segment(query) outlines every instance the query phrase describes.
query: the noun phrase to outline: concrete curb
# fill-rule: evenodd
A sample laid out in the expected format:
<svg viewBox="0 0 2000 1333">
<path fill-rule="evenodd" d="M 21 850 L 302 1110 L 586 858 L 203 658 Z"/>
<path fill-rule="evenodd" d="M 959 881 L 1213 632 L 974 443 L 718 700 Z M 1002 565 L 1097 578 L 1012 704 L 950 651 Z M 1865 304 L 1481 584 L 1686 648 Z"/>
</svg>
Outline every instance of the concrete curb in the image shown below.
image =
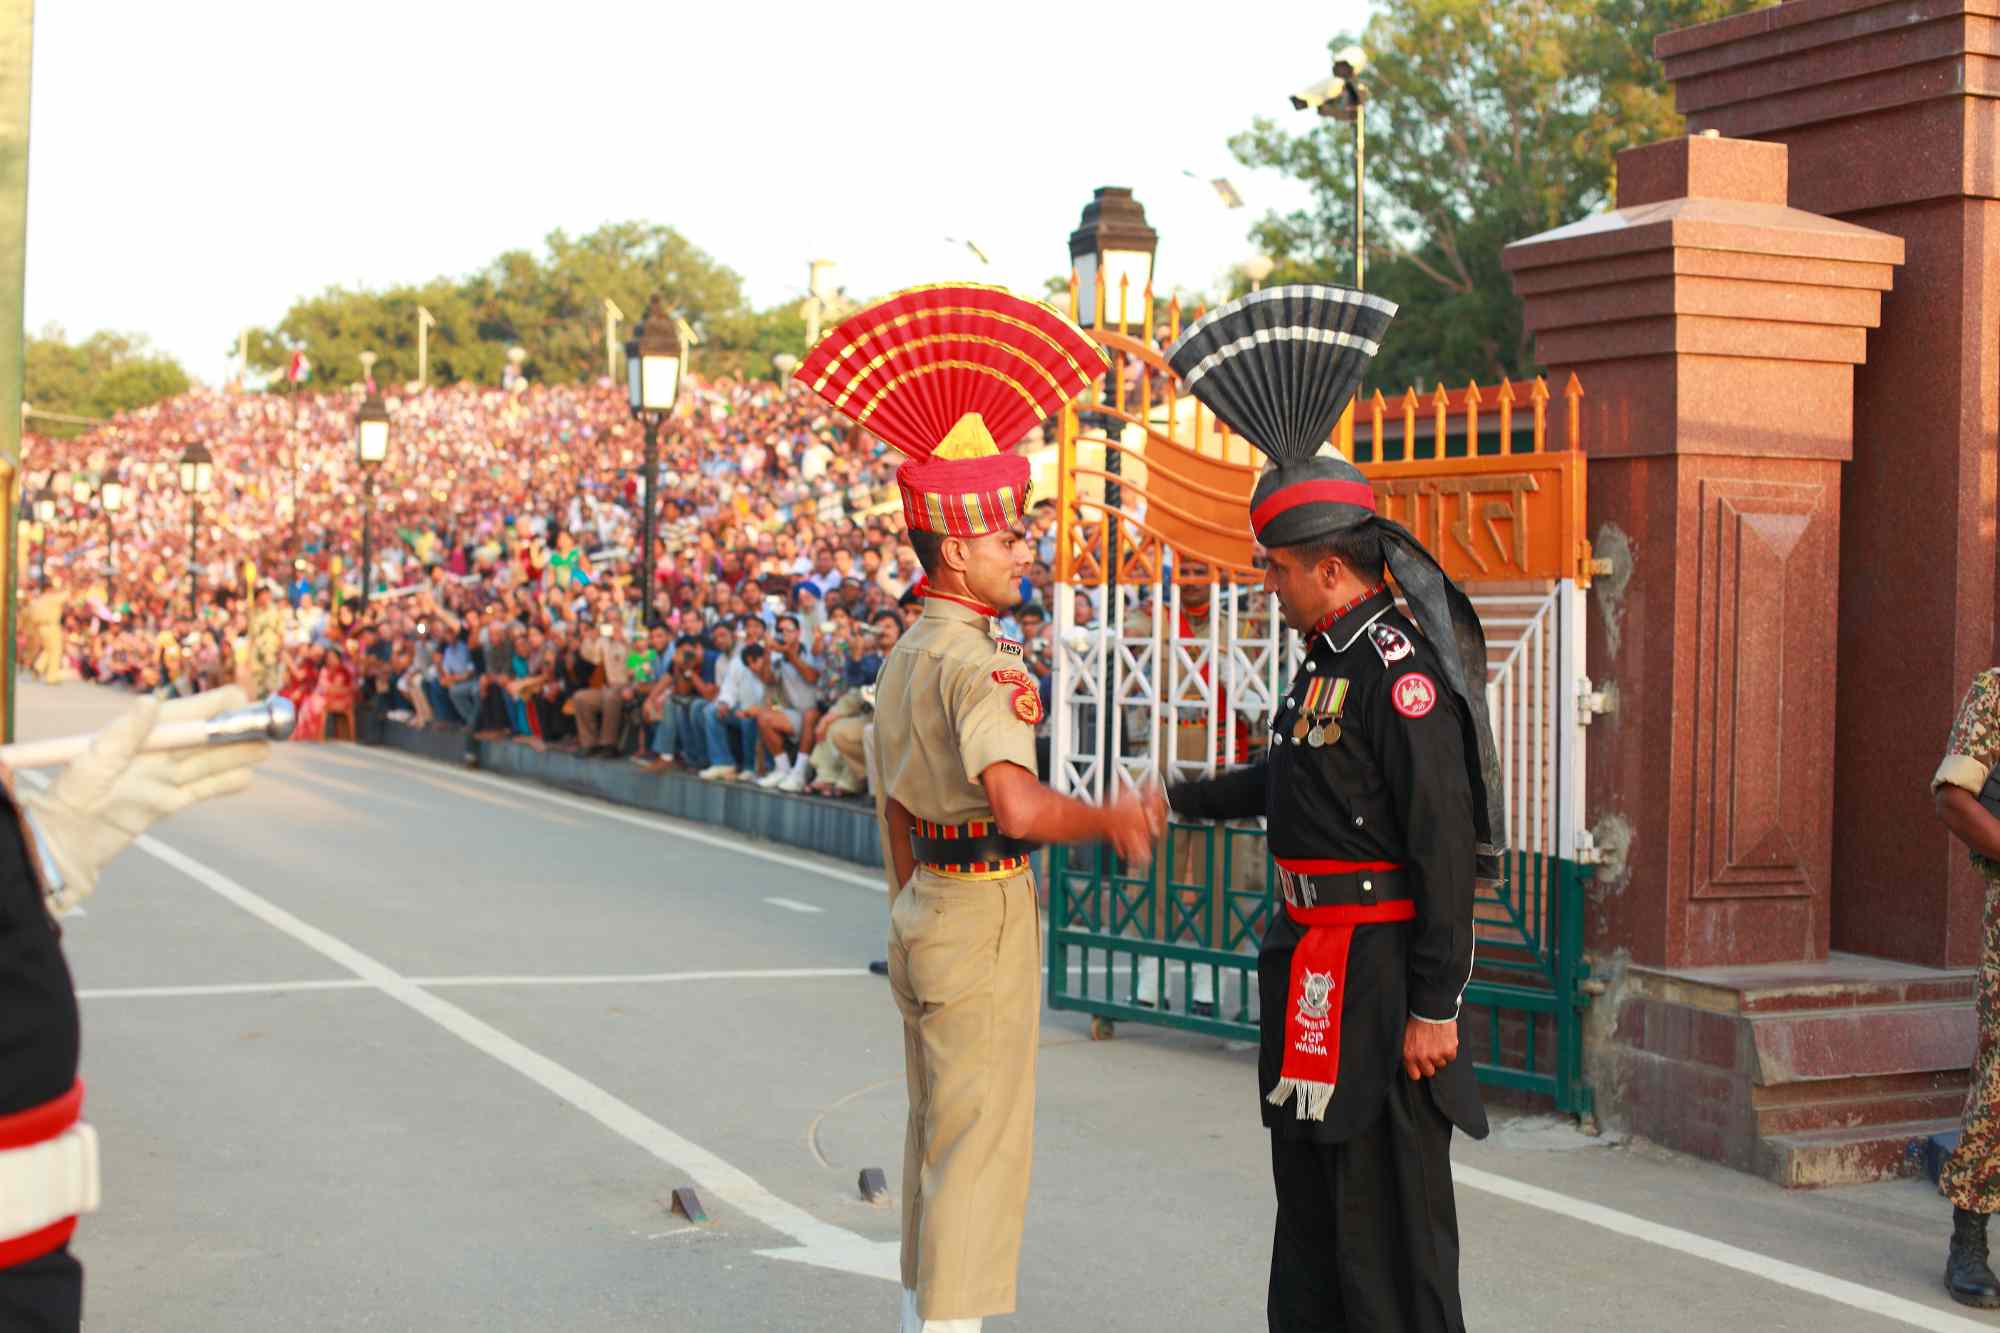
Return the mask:
<svg viewBox="0 0 2000 1333">
<path fill-rule="evenodd" d="M 463 765 L 469 746 L 477 755 L 479 770 L 526 778 L 558 789 L 723 828 L 878 870 L 882 864 L 878 825 L 871 805 L 861 802 L 770 792 L 748 784 L 705 781 L 678 771 L 650 774 L 623 760 L 585 759 L 560 751 L 537 751 L 514 741 L 471 741 L 463 732 L 426 730 L 391 721 L 386 724 L 385 742 L 395 748 L 456 767 Z"/>
</svg>

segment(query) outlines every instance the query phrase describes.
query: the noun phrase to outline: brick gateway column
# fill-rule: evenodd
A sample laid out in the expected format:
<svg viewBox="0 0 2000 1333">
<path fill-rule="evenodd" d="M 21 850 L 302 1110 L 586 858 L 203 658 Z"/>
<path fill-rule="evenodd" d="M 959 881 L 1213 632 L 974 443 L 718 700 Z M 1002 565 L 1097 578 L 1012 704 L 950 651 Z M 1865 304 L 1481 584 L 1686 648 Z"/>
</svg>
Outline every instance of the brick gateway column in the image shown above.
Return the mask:
<svg viewBox="0 0 2000 1333">
<path fill-rule="evenodd" d="M 2000 24 L 1990 4 L 1965 0 L 1804 0 L 1665 35 L 1655 45 L 1691 127 L 1787 145 L 1795 204 L 1905 238 L 1909 258 L 1855 389 L 1856 454 L 1843 498 L 1837 700 L 1833 941 L 1838 948 L 1936 966 L 1977 962 L 1983 885 L 1933 816 L 1927 787 L 1958 699 L 1972 674 L 1994 660 L 1996 430 L 2000 430 L 2000 78 Z"/>
<path fill-rule="evenodd" d="M 1829 873 L 1833 842 L 1834 662 L 1843 465 L 1852 457 L 1852 380 L 1904 246 L 1899 239 L 1787 207 L 1787 151 L 1779 145 L 1700 137 L 1653 144 L 1619 154 L 1617 209 L 1511 245 L 1505 254 L 1541 359 L 1558 382 L 1574 370 L 1585 386 L 1589 529 L 1616 569 L 1595 582 L 1587 651 L 1591 678 L 1617 690 L 1616 710 L 1590 728 L 1585 817 L 1624 852 L 1622 870 L 1600 881 L 1588 937 L 1596 948 L 1628 947 L 1635 961 L 1664 968 L 1822 959 L 1829 945 Z"/>
</svg>

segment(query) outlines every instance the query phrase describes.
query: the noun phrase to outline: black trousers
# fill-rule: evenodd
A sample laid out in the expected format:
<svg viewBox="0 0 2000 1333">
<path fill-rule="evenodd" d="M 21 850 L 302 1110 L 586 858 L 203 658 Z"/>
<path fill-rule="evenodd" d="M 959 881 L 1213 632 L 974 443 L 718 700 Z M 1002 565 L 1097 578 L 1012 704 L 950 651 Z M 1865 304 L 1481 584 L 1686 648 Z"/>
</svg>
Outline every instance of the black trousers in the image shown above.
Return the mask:
<svg viewBox="0 0 2000 1333">
<path fill-rule="evenodd" d="M 10 1333 L 77 1333 L 81 1325 L 83 1278 L 81 1265 L 64 1247 L 23 1264 L 0 1269 L 0 1329 Z"/>
<path fill-rule="evenodd" d="M 1370 1128 L 1341 1144 L 1323 1144 L 1271 1135 L 1277 1210 L 1267 1307 L 1269 1333 L 1464 1333 L 1458 1283 L 1458 1234 L 1449 1160 L 1451 1126 L 1424 1088 L 1399 1074 L 1382 1113 Z"/>
</svg>

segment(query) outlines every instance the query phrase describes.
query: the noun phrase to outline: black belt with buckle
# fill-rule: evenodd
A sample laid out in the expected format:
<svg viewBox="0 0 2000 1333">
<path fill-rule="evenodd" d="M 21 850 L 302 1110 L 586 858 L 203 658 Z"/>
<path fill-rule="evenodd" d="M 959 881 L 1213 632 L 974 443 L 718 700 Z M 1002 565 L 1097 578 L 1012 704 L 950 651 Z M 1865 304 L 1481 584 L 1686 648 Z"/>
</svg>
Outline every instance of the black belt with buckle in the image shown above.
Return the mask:
<svg viewBox="0 0 2000 1333">
<path fill-rule="evenodd" d="M 1402 869 L 1307 873 L 1289 870 L 1280 864 L 1277 869 L 1281 891 L 1288 904 L 1300 908 L 1373 905 L 1381 902 L 1408 899 L 1411 895 Z"/>
</svg>

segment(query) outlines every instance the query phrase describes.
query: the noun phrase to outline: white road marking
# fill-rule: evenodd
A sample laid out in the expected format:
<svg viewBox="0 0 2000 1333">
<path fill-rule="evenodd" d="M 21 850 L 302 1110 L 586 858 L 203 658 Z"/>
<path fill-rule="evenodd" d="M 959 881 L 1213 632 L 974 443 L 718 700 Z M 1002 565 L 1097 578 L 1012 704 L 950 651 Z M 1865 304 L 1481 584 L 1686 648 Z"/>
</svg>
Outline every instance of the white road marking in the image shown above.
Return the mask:
<svg viewBox="0 0 2000 1333">
<path fill-rule="evenodd" d="M 701 981 L 778 980 L 863 977 L 870 975 L 864 967 L 750 970 L 726 970 L 623 974 L 468 976 L 411 979 L 416 984 L 432 988 L 651 984 Z"/>
<path fill-rule="evenodd" d="M 411 984 L 429 989 L 588 986 L 668 984 L 680 982 L 790 980 L 872 977 L 866 968 L 830 967 L 820 968 L 711 970 L 644 973 L 521 975 L 468 975 L 406 978 Z M 235 983 L 217 983 L 164 986 L 88 988 L 77 991 L 78 999 L 92 1000 L 218 997 L 364 989 L 374 988 L 372 982 L 352 978 Z M 1103 964 L 1091 964 L 1087 971 L 1101 976 L 1107 968 Z M 1074 962 L 1069 968 L 1073 975 L 1082 969 Z"/>
<path fill-rule="evenodd" d="M 304 921 L 214 869 L 148 835 L 139 836 L 133 846 L 182 873 L 268 925 L 318 953 L 574 1107 L 691 1180 L 700 1189 L 767 1228 L 798 1242 L 796 1248 L 758 1253 L 898 1281 L 895 1242 L 875 1242 L 816 1217 L 776 1195 L 741 1170 L 647 1116 L 634 1107 L 337 938 Z"/>
<path fill-rule="evenodd" d="M 703 981 L 780 980 L 867 977 L 866 968 L 826 968 L 723 970 L 646 973 L 568 975 L 479 975 L 407 978 L 412 984 L 428 988 L 636 985 Z M 298 991 L 334 991 L 372 988 L 373 983 L 356 978 L 171 986 L 84 989 L 77 992 L 80 1000 L 117 999 L 184 998 L 288 993 Z"/>
<path fill-rule="evenodd" d="M 881 876 L 843 868 L 828 862 L 774 850 L 740 835 L 728 837 L 703 832 L 684 821 L 665 816 L 636 814 L 604 803 L 558 793 L 531 783 L 509 781 L 475 771 L 454 774 L 454 780 L 481 783 L 517 796 L 579 811 L 657 833 L 759 859 L 825 878 L 830 878 L 885 894 L 888 890 Z M 369 758 L 421 770 L 438 768 L 437 763 L 381 748 L 371 748 Z"/>
<path fill-rule="evenodd" d="M 504 797 L 485 792 L 437 773 L 414 773 L 412 777 L 433 789 L 519 813 L 525 813 L 558 824 L 575 827 L 580 821 L 538 806 L 522 795 L 511 793 Z M 340 787 L 348 787 L 365 795 L 394 796 L 399 793 L 346 783 L 313 771 L 307 771 L 280 776 L 291 776 L 307 782 L 321 782 Z M 348 766 L 369 770 L 371 766 L 361 763 Z"/>
<path fill-rule="evenodd" d="M 313 787 L 320 787 L 344 794 L 365 797 L 380 797 L 394 794 L 341 779 L 310 769 L 289 766 L 285 768 L 268 767 L 262 775 L 286 785 Z"/>
<path fill-rule="evenodd" d="M 795 912 L 807 914 L 821 914 L 824 910 L 817 906 L 784 897 L 767 897 L 762 900 L 768 904 Z"/>
<path fill-rule="evenodd" d="M 372 983 L 355 977 L 300 981 L 142 987 L 79 989 L 76 996 L 81 1000 L 179 998 L 280 994 L 292 992 L 351 990 L 372 988 Z"/>
<path fill-rule="evenodd" d="M 1692 1233 L 1475 1168 L 1454 1163 L 1452 1176 L 1458 1185 L 1563 1216 L 1864 1311 L 1939 1333 L 1992 1333 L 1992 1322 L 1975 1320 Z"/>
</svg>

